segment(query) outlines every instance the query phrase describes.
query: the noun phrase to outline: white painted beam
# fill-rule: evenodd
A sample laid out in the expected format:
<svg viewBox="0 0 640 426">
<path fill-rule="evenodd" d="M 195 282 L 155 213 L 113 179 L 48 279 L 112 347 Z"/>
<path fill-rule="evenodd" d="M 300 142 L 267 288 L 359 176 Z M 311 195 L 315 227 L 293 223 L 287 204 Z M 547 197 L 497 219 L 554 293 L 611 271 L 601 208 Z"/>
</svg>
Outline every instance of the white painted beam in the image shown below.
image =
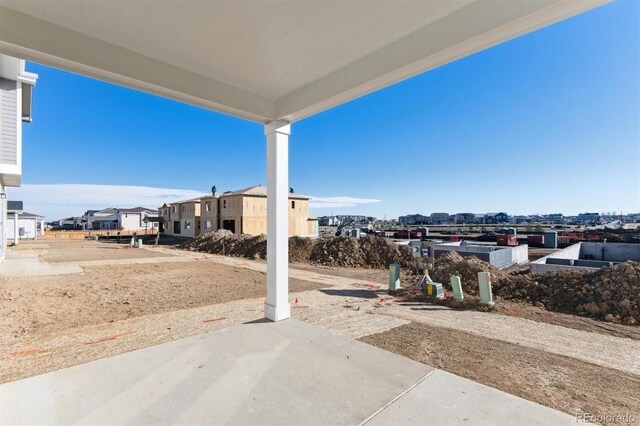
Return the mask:
<svg viewBox="0 0 640 426">
<path fill-rule="evenodd" d="M 290 125 L 286 122 L 278 121 L 265 125 L 265 133 L 267 141 L 267 302 L 265 306 L 265 318 L 274 321 L 284 320 L 290 317 L 290 305 L 288 301 L 288 197 L 289 190 L 288 177 L 288 142 L 290 131 Z"/>
<path fill-rule="evenodd" d="M 216 80 L 134 52 L 22 13 L 0 6 L 0 53 L 96 78 L 183 102 L 258 122 L 266 122 L 274 119 L 274 102 L 242 88 L 235 87 Z"/>
<path fill-rule="evenodd" d="M 276 119 L 294 122 L 427 71 L 446 64 L 567 18 L 608 3 L 613 0 L 567 0 L 563 1 L 547 0 L 508 1 L 478 0 L 410 34 L 356 60 L 348 65 L 294 91 L 276 101 Z"/>
</svg>

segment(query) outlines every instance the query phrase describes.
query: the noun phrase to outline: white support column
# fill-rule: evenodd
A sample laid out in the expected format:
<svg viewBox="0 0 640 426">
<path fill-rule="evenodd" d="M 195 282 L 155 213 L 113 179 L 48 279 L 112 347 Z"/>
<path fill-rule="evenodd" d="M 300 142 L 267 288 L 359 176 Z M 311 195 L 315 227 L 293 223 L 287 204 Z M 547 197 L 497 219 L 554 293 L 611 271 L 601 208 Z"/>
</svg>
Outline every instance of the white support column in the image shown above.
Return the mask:
<svg viewBox="0 0 640 426">
<path fill-rule="evenodd" d="M 40 235 L 43 236 L 45 235 L 45 223 L 44 218 L 41 222 Z"/>
<path fill-rule="evenodd" d="M 37 218 L 34 218 L 34 239 L 37 240 L 38 236 L 38 222 Z"/>
<path fill-rule="evenodd" d="M 274 321 L 284 320 L 290 317 L 290 306 L 288 300 L 288 197 L 289 190 L 288 181 L 288 140 L 290 132 L 290 125 L 286 122 L 277 121 L 265 125 L 265 133 L 267 140 L 267 302 L 265 306 L 265 318 Z"/>
<path fill-rule="evenodd" d="M 18 212 L 16 211 L 14 211 L 14 245 L 18 245 L 19 236 L 18 235 Z"/>
</svg>

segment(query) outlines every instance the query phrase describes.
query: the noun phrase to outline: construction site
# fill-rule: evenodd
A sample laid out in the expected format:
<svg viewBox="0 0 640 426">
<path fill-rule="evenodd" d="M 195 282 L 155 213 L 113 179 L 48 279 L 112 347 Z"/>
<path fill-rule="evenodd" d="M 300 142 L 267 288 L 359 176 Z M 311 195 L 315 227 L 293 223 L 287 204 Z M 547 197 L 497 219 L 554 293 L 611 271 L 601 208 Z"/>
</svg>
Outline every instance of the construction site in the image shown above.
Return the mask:
<svg viewBox="0 0 640 426">
<path fill-rule="evenodd" d="M 640 420 L 640 229 L 636 152 L 639 86 L 633 65 L 637 63 L 638 4 L 605 0 L 315 1 L 162 1 L 97 2 L 1 0 L 0 9 L 0 424 L 105 425 L 261 425 L 477 425 L 635 424 Z"/>
<path fill-rule="evenodd" d="M 565 270 L 541 274 L 524 274 L 518 269 L 499 269 L 474 257 L 465 258 L 452 251 L 438 257 L 428 271 L 432 282 L 443 283 L 442 297 L 430 297 L 418 284 L 422 279 L 411 248 L 378 237 L 356 238 L 327 236 L 317 239 L 294 237 L 289 239 L 290 270 L 289 297 L 294 318 L 328 329 L 333 334 L 346 336 L 516 396 L 573 415 L 578 412 L 625 412 L 640 417 L 640 263 L 628 261 L 591 272 Z M 181 243 L 154 246 L 151 235 L 140 245 L 114 239 L 64 240 L 46 237 L 11 248 L 4 263 L 0 299 L 1 328 L 0 355 L 0 383 L 9 382 L 231 326 L 253 320 L 264 313 L 266 236 L 235 235 L 222 229 Z M 492 305 L 482 303 L 477 273 L 491 273 Z M 458 276 L 462 284 L 462 300 L 452 287 L 450 276 Z M 397 287 L 391 287 L 389 265 L 398 265 Z"/>
</svg>

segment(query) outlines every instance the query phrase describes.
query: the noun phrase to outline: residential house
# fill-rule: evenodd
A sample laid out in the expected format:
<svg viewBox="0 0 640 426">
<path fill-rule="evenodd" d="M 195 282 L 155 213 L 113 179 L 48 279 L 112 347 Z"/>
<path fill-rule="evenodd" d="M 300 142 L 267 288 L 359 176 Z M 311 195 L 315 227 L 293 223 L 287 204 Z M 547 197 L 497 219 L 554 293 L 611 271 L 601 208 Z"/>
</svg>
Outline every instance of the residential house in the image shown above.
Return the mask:
<svg viewBox="0 0 640 426">
<path fill-rule="evenodd" d="M 489 213 L 485 214 L 484 223 L 489 224 L 494 224 L 507 223 L 509 218 L 507 214 L 503 212 L 492 212 L 494 213 Z"/>
<path fill-rule="evenodd" d="M 22 162 L 22 122 L 32 122 L 32 92 L 38 76 L 25 70 L 25 61 L 4 55 L 0 55 L 0 195 L 0 261 L 4 259 L 7 245 L 8 223 L 8 208 L 5 191 L 7 187 L 17 187 L 21 186 Z M 14 220 L 20 221 L 15 216 L 15 211 L 13 210 Z"/>
<path fill-rule="evenodd" d="M 85 229 L 92 230 L 114 230 L 118 231 L 125 230 L 131 230 L 133 231 L 157 227 L 156 223 L 144 221 L 146 218 L 155 214 L 157 210 L 141 207 L 136 207 L 132 208 L 109 208 L 101 210 L 88 210 L 83 216 L 83 225 Z"/>
<path fill-rule="evenodd" d="M 400 216 L 398 219 L 399 223 L 405 225 L 428 224 L 430 224 L 430 217 L 419 214 L 414 214 L 412 215 Z"/>
<path fill-rule="evenodd" d="M 238 234 L 242 233 L 252 235 L 267 234 L 267 196 L 266 187 L 260 186 L 254 186 L 237 191 L 223 193 L 218 196 L 219 222 L 219 227 Z M 289 236 L 317 236 L 318 221 L 309 217 L 309 197 L 302 195 L 291 193 L 288 198 L 289 213 L 288 217 L 289 227 L 288 225 Z"/>
<path fill-rule="evenodd" d="M 447 213 L 432 213 L 430 216 L 430 220 L 431 224 L 437 225 L 441 225 L 448 224 L 450 220 L 450 215 Z"/>
<path fill-rule="evenodd" d="M 599 213 L 580 213 L 577 217 L 577 222 L 583 224 L 599 224 L 601 218 Z"/>
<path fill-rule="evenodd" d="M 486 215 L 484 214 L 474 214 L 473 223 L 476 224 L 484 224 Z"/>
<path fill-rule="evenodd" d="M 520 215 L 516 215 L 511 218 L 511 222 L 517 224 L 522 224 L 529 223 L 530 218 L 528 216 Z"/>
<path fill-rule="evenodd" d="M 26 239 L 37 239 L 39 235 L 44 235 L 45 224 L 43 216 L 38 215 L 26 212 L 23 209 L 23 202 L 9 201 L 7 203 L 8 218 L 7 216 L 6 231 L 7 239 L 17 245 L 19 240 Z"/>
<path fill-rule="evenodd" d="M 164 234 L 194 237 L 203 232 L 215 231 L 221 229 L 225 229 L 237 234 L 259 235 L 267 233 L 267 197 L 266 188 L 262 186 L 255 186 L 235 191 L 231 191 L 220 194 L 204 196 L 197 199 L 164 204 L 158 212 L 164 223 Z M 309 203 L 310 197 L 296 194 L 289 194 L 289 236 L 318 236 L 318 221 L 309 217 Z M 196 221 L 198 226 L 192 226 Z"/>
<path fill-rule="evenodd" d="M 565 223 L 565 218 L 564 220 L 563 214 L 559 213 L 554 213 L 556 214 L 548 214 L 547 217 L 550 223 L 553 224 L 561 224 Z"/>
<path fill-rule="evenodd" d="M 190 237 L 194 237 L 200 234 L 201 226 L 201 220 L 200 216 L 201 208 L 201 198 L 195 198 L 171 203 L 165 203 L 158 211 L 159 215 L 163 221 L 163 227 L 162 232 L 167 235 Z"/>
<path fill-rule="evenodd" d="M 454 215 L 454 220 L 456 224 L 470 224 L 474 222 L 475 216 L 473 213 L 458 213 Z"/>
<path fill-rule="evenodd" d="M 318 222 L 319 226 L 340 226 L 341 222 L 341 220 L 336 216 L 323 216 L 318 219 Z"/>
</svg>

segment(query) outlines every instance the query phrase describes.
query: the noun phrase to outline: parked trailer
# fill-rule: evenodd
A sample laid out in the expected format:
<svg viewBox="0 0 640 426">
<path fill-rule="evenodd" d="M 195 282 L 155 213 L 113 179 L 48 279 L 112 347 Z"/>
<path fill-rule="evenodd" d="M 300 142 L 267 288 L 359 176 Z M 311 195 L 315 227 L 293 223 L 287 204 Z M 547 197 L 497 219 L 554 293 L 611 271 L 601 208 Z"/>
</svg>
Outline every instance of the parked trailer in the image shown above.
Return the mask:
<svg viewBox="0 0 640 426">
<path fill-rule="evenodd" d="M 421 239 L 423 235 L 422 232 L 417 231 L 413 231 L 403 230 L 402 231 L 398 231 L 394 232 L 393 237 L 393 238 L 404 239 Z"/>
<path fill-rule="evenodd" d="M 541 234 L 536 234 L 532 235 L 528 235 L 527 238 L 527 244 L 532 247 L 544 247 L 545 236 Z"/>
</svg>

